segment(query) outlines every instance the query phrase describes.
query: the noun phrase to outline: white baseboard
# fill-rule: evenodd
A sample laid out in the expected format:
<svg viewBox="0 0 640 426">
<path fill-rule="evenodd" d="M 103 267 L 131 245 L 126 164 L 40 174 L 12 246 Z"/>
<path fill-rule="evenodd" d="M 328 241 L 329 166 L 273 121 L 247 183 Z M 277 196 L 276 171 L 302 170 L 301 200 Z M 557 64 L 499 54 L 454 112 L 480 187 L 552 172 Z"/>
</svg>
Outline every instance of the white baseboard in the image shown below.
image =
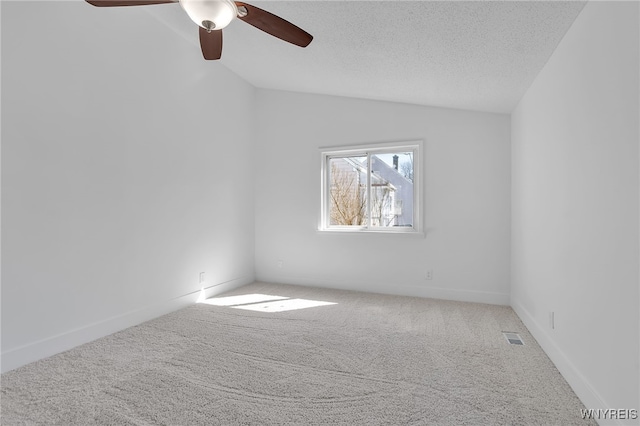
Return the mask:
<svg viewBox="0 0 640 426">
<path fill-rule="evenodd" d="M 389 289 L 388 283 L 368 282 L 364 283 L 347 280 L 342 281 L 333 279 L 327 280 L 305 277 L 279 276 L 265 276 L 263 275 L 256 278 L 257 281 L 327 288 L 404 296 L 420 297 L 459 301 L 480 303 L 509 306 L 510 302 L 510 295 L 506 293 L 488 292 L 468 290 L 452 289 L 404 284 L 397 284 Z"/>
<path fill-rule="evenodd" d="M 608 408 L 614 406 L 607 403 L 604 400 L 581 372 L 575 368 L 574 364 L 570 360 L 541 325 L 537 323 L 532 315 L 520 304 L 512 301 L 511 306 L 530 332 L 582 402 L 586 408 Z M 601 425 L 619 425 L 630 424 L 615 419 L 597 421 Z"/>
<path fill-rule="evenodd" d="M 53 336 L 16 348 L 1 353 L 0 360 L 0 369 L 3 373 L 33 362 L 56 354 L 141 323 L 194 304 L 202 295 L 202 291 L 198 290 L 166 301 L 156 303 L 119 315 Z M 254 281 L 254 277 L 241 277 L 210 286 L 204 289 L 204 297 L 210 297 L 250 283 Z"/>
</svg>

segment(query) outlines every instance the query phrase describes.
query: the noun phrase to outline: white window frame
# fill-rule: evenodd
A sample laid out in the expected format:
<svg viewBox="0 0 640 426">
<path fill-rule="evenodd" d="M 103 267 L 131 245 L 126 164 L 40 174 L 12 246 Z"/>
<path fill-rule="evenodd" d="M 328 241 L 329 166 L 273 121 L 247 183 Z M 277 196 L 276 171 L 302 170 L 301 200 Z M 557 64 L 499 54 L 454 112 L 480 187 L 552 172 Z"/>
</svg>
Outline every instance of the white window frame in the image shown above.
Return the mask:
<svg viewBox="0 0 640 426">
<path fill-rule="evenodd" d="M 422 156 L 424 143 L 421 139 L 414 141 L 408 141 L 347 146 L 343 147 L 328 147 L 320 148 L 321 158 L 321 198 L 318 231 L 333 233 L 363 233 L 406 234 L 418 234 L 423 235 L 422 204 Z M 377 154 L 413 151 L 413 222 L 412 226 L 385 227 L 365 226 L 330 225 L 330 204 L 329 200 L 330 180 L 329 160 L 336 157 L 357 156 L 368 156 L 367 185 L 368 199 L 371 199 L 371 156 Z M 368 202 L 368 213 L 367 217 L 371 217 L 371 206 Z"/>
</svg>

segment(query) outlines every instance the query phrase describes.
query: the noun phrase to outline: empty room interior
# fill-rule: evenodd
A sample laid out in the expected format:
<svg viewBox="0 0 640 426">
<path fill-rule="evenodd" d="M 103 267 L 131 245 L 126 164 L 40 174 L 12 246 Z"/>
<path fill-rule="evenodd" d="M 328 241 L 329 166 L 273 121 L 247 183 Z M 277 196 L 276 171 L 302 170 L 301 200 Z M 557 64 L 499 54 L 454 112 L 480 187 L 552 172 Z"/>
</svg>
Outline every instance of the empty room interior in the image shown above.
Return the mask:
<svg viewBox="0 0 640 426">
<path fill-rule="evenodd" d="M 640 7 L 637 1 L 466 2 L 458 1 L 258 1 L 253 5 L 225 0 L 211 2 L 231 9 L 228 25 L 193 17 L 193 0 L 150 0 L 134 7 L 114 7 L 114 1 L 1 1 L 1 424 L 613 424 L 639 424 L 640 394 Z"/>
</svg>

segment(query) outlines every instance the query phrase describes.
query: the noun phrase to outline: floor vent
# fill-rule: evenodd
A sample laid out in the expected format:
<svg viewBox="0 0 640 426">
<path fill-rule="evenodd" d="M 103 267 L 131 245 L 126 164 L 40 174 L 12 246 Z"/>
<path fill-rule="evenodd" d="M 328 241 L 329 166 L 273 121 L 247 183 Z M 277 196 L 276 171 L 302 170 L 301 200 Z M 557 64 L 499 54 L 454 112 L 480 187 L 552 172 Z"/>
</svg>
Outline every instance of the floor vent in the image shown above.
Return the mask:
<svg viewBox="0 0 640 426">
<path fill-rule="evenodd" d="M 506 339 L 510 344 L 515 345 L 524 345 L 524 343 L 519 334 L 512 332 L 503 332 L 503 334 Z"/>
</svg>

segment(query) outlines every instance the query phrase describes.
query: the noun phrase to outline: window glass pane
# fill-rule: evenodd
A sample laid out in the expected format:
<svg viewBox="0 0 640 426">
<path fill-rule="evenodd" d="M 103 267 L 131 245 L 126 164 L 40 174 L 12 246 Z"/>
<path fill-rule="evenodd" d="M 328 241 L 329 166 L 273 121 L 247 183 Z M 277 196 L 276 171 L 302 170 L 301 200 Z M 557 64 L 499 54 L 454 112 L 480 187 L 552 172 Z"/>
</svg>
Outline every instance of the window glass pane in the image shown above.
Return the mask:
<svg viewBox="0 0 640 426">
<path fill-rule="evenodd" d="M 404 143 L 398 142 L 384 146 L 380 144 L 354 146 L 323 152 L 322 175 L 322 208 L 319 229 L 337 231 L 420 233 L 421 229 L 420 216 L 420 157 L 421 141 Z"/>
<path fill-rule="evenodd" d="M 371 155 L 371 227 L 390 227 L 413 226 L 413 151 L 401 152 L 379 153 Z"/>
<path fill-rule="evenodd" d="M 333 157 L 328 159 L 329 177 L 329 203 L 329 226 L 367 226 L 367 156 L 347 156 L 345 157 Z"/>
</svg>

